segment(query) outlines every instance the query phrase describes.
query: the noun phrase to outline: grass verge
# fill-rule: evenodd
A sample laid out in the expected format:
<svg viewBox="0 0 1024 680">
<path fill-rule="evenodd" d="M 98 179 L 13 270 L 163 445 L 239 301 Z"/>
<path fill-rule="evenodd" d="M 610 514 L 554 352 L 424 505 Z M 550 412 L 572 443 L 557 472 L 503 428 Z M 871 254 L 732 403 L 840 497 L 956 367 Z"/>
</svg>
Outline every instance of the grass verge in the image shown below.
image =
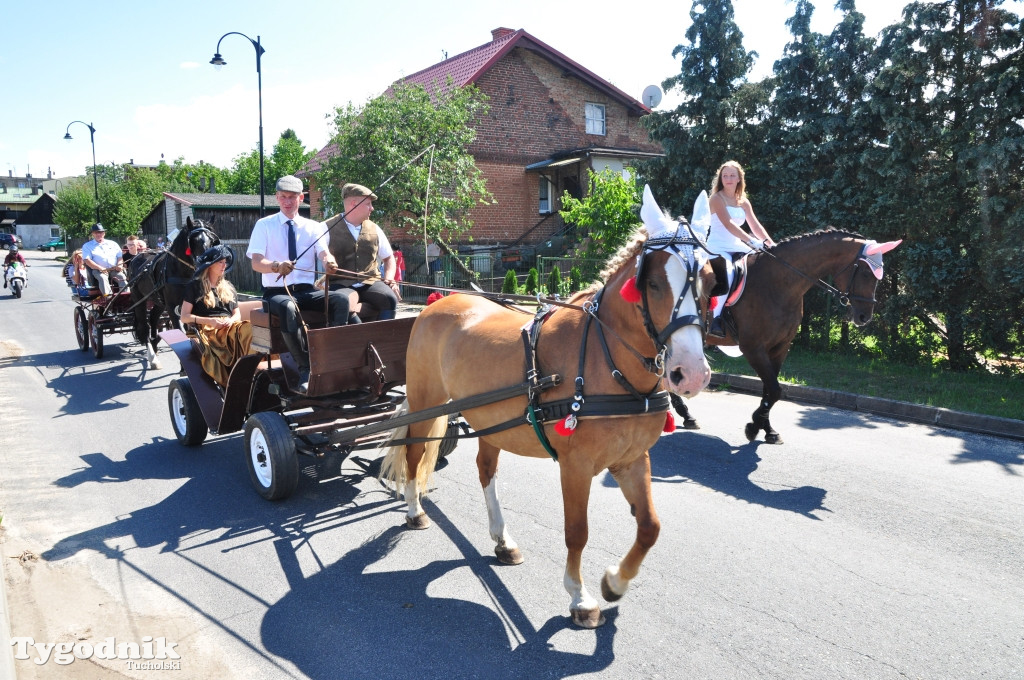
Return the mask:
<svg viewBox="0 0 1024 680">
<path fill-rule="evenodd" d="M 793 347 L 782 368 L 780 380 L 784 382 L 955 410 L 965 412 L 1016 419 L 1024 419 L 1024 378 L 977 373 L 956 373 L 935 368 L 896 364 L 878 359 L 838 353 L 823 354 Z M 757 376 L 744 357 L 731 358 L 712 348 L 708 354 L 713 372 Z"/>
</svg>

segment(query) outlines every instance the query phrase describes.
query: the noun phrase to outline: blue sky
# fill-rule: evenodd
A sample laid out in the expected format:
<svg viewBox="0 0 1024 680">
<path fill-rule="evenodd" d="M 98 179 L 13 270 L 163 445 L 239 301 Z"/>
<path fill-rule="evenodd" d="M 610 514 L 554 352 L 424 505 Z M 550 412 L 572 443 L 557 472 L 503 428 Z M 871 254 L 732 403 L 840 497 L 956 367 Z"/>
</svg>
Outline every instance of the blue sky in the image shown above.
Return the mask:
<svg viewBox="0 0 1024 680">
<path fill-rule="evenodd" d="M 219 38 L 230 30 L 260 38 L 266 52 L 262 57 L 264 138 L 268 152 L 284 128 L 293 128 L 308 148 L 321 148 L 330 138 L 329 116 L 336 106 L 362 102 L 384 90 L 392 81 L 490 40 L 490 30 L 500 26 L 525 30 L 638 99 L 643 89 L 679 71 L 671 50 L 686 39 L 691 1 L 613 3 L 547 0 L 467 0 L 359 2 L 320 0 L 286 3 L 263 0 L 113 0 L 26 2 L 4 2 L 5 43 L 0 62 L 6 87 L 0 112 L 0 173 L 44 177 L 51 167 L 55 177 L 81 174 L 92 159 L 87 127 L 71 125 L 72 142 L 62 140 L 70 121 L 80 120 L 94 124 L 97 163 L 152 163 L 184 156 L 187 162 L 206 161 L 222 167 L 256 145 L 259 131 L 255 48 L 241 36 L 225 37 L 220 51 L 229 64 L 217 72 L 209 63 Z M 761 54 L 754 77 L 769 73 L 789 36 L 784 23 L 794 10 L 790 0 L 733 0 L 745 47 Z M 866 33 L 873 35 L 900 18 L 902 0 L 857 0 L 858 9 L 866 15 Z M 828 33 L 838 21 L 830 0 L 816 2 L 813 29 Z M 1005 5 L 1020 11 L 1021 1 Z"/>
</svg>

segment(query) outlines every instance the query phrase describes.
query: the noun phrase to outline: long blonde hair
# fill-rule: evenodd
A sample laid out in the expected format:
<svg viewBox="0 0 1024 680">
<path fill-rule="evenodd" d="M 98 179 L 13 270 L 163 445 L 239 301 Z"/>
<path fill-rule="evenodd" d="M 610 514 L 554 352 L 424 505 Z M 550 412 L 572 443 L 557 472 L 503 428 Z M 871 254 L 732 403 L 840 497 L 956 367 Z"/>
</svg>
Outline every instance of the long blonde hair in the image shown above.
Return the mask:
<svg viewBox="0 0 1024 680">
<path fill-rule="evenodd" d="M 218 298 L 223 303 L 228 303 L 236 300 L 236 289 L 223 275 L 214 287 L 210 285 L 210 277 L 204 273 L 199 279 L 202 293 L 200 297 L 206 306 L 210 308 L 214 307 L 217 303 Z"/>
<path fill-rule="evenodd" d="M 711 187 L 711 196 L 724 189 L 721 179 L 721 175 L 723 170 L 728 167 L 736 169 L 739 177 L 739 181 L 737 185 L 735 198 L 737 205 L 742 204 L 746 197 L 745 192 L 745 173 L 741 165 L 736 160 L 730 160 L 722 164 L 718 169 L 713 180 Z"/>
</svg>

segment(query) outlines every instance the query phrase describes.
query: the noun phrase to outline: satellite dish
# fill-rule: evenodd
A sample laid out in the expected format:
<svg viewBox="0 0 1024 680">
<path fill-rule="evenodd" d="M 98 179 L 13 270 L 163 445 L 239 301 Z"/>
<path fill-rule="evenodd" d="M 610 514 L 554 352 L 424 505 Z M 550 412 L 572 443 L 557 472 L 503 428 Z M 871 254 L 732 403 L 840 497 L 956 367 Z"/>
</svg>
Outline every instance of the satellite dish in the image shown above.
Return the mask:
<svg viewBox="0 0 1024 680">
<path fill-rule="evenodd" d="M 642 103 L 649 108 L 652 109 L 658 106 L 662 99 L 662 90 L 656 85 L 650 85 L 643 90 L 642 97 Z"/>
</svg>

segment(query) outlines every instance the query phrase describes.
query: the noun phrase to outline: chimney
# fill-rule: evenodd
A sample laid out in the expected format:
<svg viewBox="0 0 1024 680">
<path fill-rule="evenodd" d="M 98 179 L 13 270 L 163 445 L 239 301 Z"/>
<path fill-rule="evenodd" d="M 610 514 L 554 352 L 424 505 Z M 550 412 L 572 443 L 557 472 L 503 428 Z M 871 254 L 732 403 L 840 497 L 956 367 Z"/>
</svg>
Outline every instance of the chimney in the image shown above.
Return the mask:
<svg viewBox="0 0 1024 680">
<path fill-rule="evenodd" d="M 47 179 L 52 179 L 52 170 L 48 167 L 47 175 Z"/>
<path fill-rule="evenodd" d="M 492 37 L 492 41 L 496 41 L 501 38 L 503 38 L 515 32 L 513 29 L 502 27 L 491 30 Z"/>
<path fill-rule="evenodd" d="M 209 178 L 209 193 L 214 194 L 212 193 L 216 193 L 214 177 Z"/>
</svg>

